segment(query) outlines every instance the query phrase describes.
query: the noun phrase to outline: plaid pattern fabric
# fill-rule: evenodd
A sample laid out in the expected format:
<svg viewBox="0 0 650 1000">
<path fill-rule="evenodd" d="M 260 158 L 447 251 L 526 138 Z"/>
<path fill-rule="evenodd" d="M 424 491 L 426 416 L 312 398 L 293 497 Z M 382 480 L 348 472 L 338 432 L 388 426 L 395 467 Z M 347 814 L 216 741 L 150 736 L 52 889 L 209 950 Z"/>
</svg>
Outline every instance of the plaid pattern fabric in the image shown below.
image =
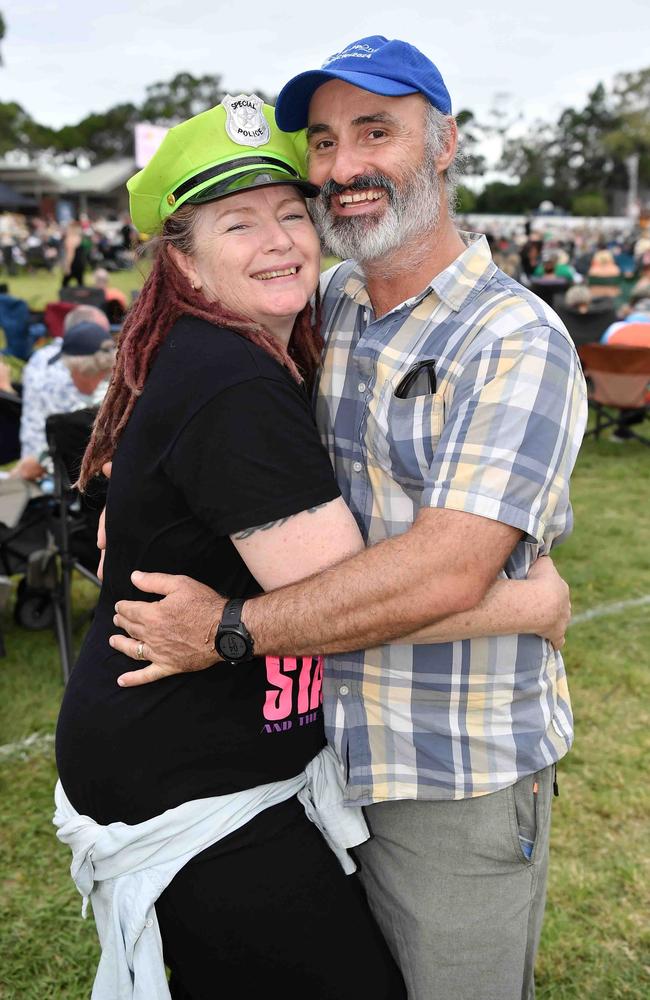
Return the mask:
<svg viewBox="0 0 650 1000">
<path fill-rule="evenodd" d="M 495 267 L 485 238 L 463 233 L 468 248 L 420 294 L 375 321 L 361 272 L 349 261 L 323 276 L 323 316 L 327 342 L 316 404 L 319 427 L 334 464 L 339 484 L 368 545 L 407 531 L 422 506 L 461 510 L 504 522 L 525 532 L 504 569 L 509 578 L 524 578 L 532 561 L 571 532 L 569 480 L 586 424 L 586 389 L 574 346 L 558 317 L 539 299 Z M 396 798 L 448 799 L 480 795 L 505 787 L 561 758 L 572 744 L 572 715 L 563 660 L 547 641 L 527 634 L 432 645 L 393 645 L 327 658 L 325 707 L 328 736 L 349 768 L 348 800 L 361 804 Z M 424 358 L 435 361 L 436 392 L 418 383 L 415 396 L 397 399 L 394 391 L 405 374 Z"/>
</svg>

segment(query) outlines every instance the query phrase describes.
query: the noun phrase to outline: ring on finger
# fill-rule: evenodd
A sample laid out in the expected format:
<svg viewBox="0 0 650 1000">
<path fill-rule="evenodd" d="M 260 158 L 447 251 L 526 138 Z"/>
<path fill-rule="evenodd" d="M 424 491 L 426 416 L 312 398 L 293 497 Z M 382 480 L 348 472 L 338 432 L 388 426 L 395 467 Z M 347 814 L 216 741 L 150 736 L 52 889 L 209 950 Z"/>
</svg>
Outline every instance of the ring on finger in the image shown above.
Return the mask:
<svg viewBox="0 0 650 1000">
<path fill-rule="evenodd" d="M 136 649 L 136 658 L 141 659 L 145 659 L 144 652 L 144 642 L 138 642 Z"/>
</svg>

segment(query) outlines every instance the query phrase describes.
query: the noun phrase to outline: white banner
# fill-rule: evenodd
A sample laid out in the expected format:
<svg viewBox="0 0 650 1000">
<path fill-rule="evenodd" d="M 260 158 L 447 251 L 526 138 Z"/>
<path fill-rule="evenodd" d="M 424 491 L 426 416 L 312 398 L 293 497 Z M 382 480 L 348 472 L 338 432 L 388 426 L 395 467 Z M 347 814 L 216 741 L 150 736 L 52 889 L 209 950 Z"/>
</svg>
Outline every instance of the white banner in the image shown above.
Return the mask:
<svg viewBox="0 0 650 1000">
<path fill-rule="evenodd" d="M 135 138 L 135 156 L 136 166 L 141 169 L 147 164 L 157 150 L 167 132 L 167 128 L 146 123 L 139 123 L 134 126 Z"/>
</svg>

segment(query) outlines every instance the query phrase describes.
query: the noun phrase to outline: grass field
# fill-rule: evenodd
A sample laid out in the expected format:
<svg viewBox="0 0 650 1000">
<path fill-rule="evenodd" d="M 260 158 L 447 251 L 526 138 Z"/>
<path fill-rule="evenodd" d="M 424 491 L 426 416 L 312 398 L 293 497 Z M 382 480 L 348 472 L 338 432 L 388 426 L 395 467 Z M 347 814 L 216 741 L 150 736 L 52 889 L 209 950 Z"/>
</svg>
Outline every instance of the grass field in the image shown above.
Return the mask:
<svg viewBox="0 0 650 1000">
<path fill-rule="evenodd" d="M 546 919 L 538 964 L 538 1000 L 612 1000 L 650 997 L 650 850 L 648 832 L 650 797 L 647 767 L 650 756 L 650 621 L 647 606 L 636 605 L 571 625 L 565 651 L 576 722 L 576 744 L 559 769 L 560 797 L 554 801 L 552 863 Z M 68 876 L 69 852 L 57 843 L 51 823 L 54 776 L 52 737 L 63 688 L 55 643 L 51 632 L 27 632 L 14 626 L 10 605 L 1 616 L 8 656 L 0 661 L 0 795 L 3 821 L 0 827 L 0 997 L 4 1000 L 77 1000 L 88 998 L 98 954 L 93 923 L 80 919 L 80 900 Z M 574 616 L 596 607 L 650 595 L 650 452 L 638 444 L 617 445 L 586 440 L 574 474 L 572 492 L 576 523 L 573 535 L 556 553 L 557 565 L 571 585 Z M 77 644 L 83 636 L 83 613 L 91 608 L 95 594 L 81 580 L 76 584 Z"/>
<path fill-rule="evenodd" d="M 8 283 L 9 293 L 13 296 L 24 299 L 33 311 L 43 310 L 48 303 L 58 300 L 61 283 L 61 273 L 58 268 L 50 272 L 41 269 L 31 273 L 25 273 L 14 276 L 1 275 L 0 282 Z M 122 290 L 129 297 L 132 290 L 141 288 L 143 281 L 143 271 L 144 263 L 139 263 L 132 269 L 110 273 L 110 284 Z M 90 287 L 92 283 L 92 274 L 88 272 L 85 278 L 85 284 Z"/>
<path fill-rule="evenodd" d="M 61 271 L 56 269 L 51 272 L 40 270 L 11 277 L 4 274 L 0 276 L 0 283 L 8 283 L 9 293 L 15 297 L 24 299 L 33 311 L 43 310 L 48 303 L 58 300 L 61 281 Z M 129 298 L 131 291 L 141 288 L 148 265 L 143 258 L 130 270 L 110 272 L 110 284 L 126 293 Z M 323 258 L 322 263 L 323 268 L 335 262 L 335 258 Z M 88 286 L 92 286 L 92 277 L 89 271 L 85 280 Z"/>
</svg>

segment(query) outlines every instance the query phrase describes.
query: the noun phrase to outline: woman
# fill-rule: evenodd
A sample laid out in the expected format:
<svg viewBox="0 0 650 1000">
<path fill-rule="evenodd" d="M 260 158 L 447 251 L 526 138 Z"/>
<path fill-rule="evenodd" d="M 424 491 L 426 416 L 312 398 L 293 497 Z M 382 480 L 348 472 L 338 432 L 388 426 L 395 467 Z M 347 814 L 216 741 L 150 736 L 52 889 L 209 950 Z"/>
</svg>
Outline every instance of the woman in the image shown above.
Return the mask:
<svg viewBox="0 0 650 1000">
<path fill-rule="evenodd" d="M 131 661 L 108 647 L 114 602 L 134 591 L 129 577 L 134 567 L 191 575 L 220 591 L 243 598 L 314 573 L 362 546 L 355 520 L 343 503 L 313 421 L 305 388 L 318 363 L 320 343 L 313 328 L 310 302 L 319 278 L 319 244 L 304 204 L 318 189 L 302 179 L 303 137 L 278 132 L 272 112 L 258 98 L 239 96 L 171 130 L 148 166 L 130 182 L 131 214 L 140 231 L 162 233 L 152 272 L 125 323 L 115 375 L 82 466 L 81 487 L 110 459 L 114 460 L 107 503 L 108 546 L 101 595 L 94 621 L 66 690 L 56 734 L 65 838 L 70 842 L 94 820 L 118 839 L 143 826 L 161 836 L 181 817 L 226 803 L 247 809 L 259 789 L 285 790 L 323 755 L 319 657 L 255 659 L 128 690 L 115 682 Z M 223 839 L 217 831 L 198 852 L 192 826 L 166 844 L 165 865 L 153 872 L 163 890 L 139 926 L 159 925 L 174 998 L 211 999 L 223 978 L 232 977 L 239 995 L 274 994 L 317 998 L 402 997 L 405 988 L 352 878 L 348 880 L 293 792 L 259 812 Z M 77 883 L 87 895 L 107 857 L 80 852 Z M 501 591 L 487 613 L 506 631 L 515 626 Z M 129 917 L 147 888 L 138 884 L 138 893 L 120 895 Z M 163 986 L 142 993 L 149 1000 L 166 995 Z M 270 560 L 269 537 L 280 551 Z"/>
<path fill-rule="evenodd" d="M 81 224 L 76 221 L 70 221 L 63 242 L 63 257 L 62 268 L 63 272 L 62 287 L 66 288 L 73 279 L 80 288 L 84 286 L 84 274 L 87 264 L 87 249 Z"/>
<path fill-rule="evenodd" d="M 621 272 L 615 261 L 613 253 L 608 249 L 598 249 L 593 256 L 587 274 L 587 284 L 593 288 L 593 298 L 612 298 L 620 296 L 621 290 L 620 282 Z"/>
</svg>

